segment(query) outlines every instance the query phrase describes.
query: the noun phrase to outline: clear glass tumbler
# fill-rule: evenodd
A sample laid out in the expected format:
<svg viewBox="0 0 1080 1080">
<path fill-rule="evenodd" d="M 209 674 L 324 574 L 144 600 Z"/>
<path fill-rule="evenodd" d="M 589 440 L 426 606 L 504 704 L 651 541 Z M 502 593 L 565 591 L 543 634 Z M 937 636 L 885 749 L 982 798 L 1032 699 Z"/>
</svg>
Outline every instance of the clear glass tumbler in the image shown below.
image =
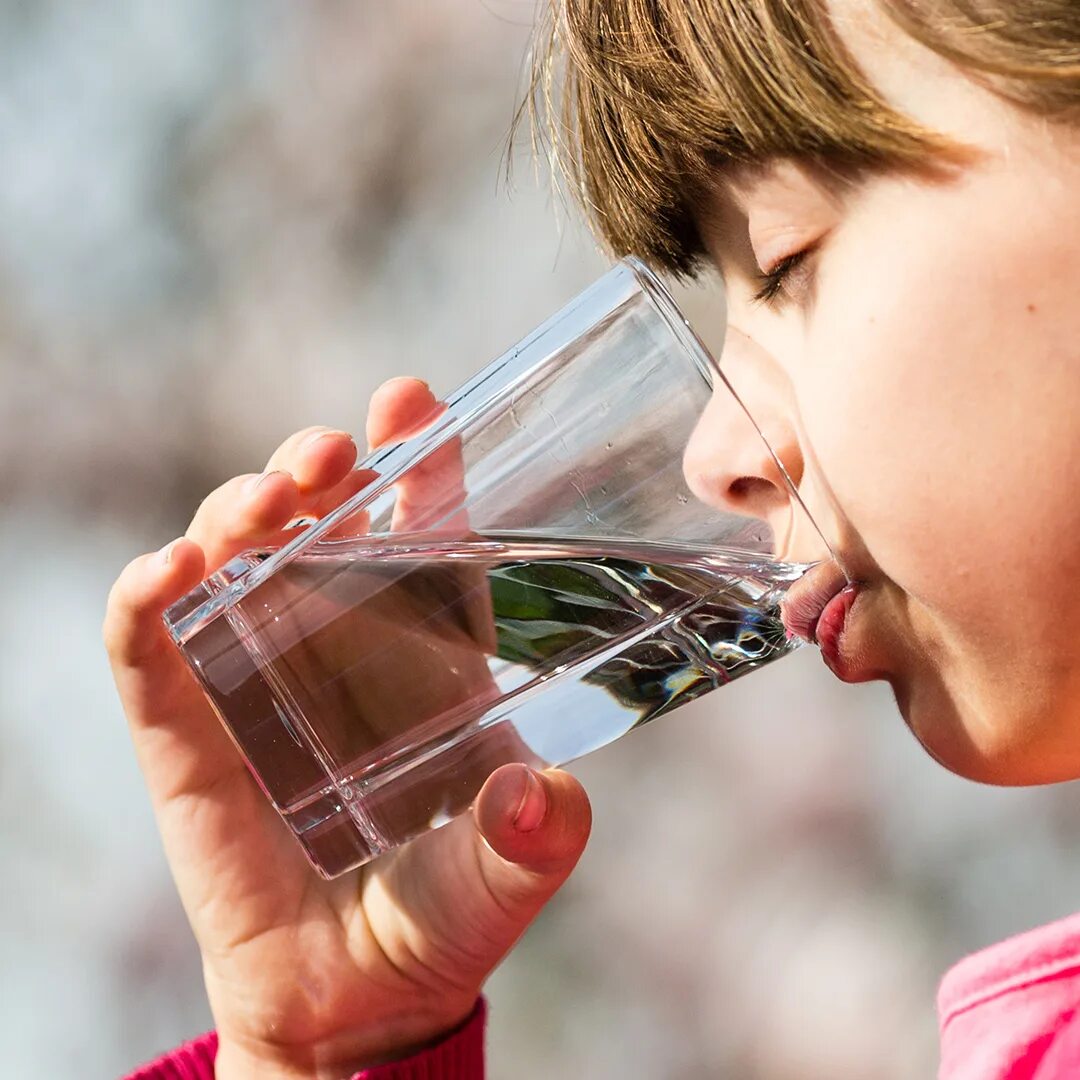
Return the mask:
<svg viewBox="0 0 1080 1080">
<path fill-rule="evenodd" d="M 491 771 L 510 760 L 537 766 L 566 763 L 705 693 L 793 651 L 777 611 L 785 590 L 808 567 L 782 561 L 784 521 L 767 523 L 695 500 L 683 476 L 683 451 L 713 395 L 731 396 L 728 437 L 761 441 L 760 434 L 659 280 L 641 263 L 627 259 L 434 409 L 422 431 L 358 464 L 373 477 L 364 489 L 277 551 L 250 551 L 233 560 L 165 613 L 169 630 L 261 786 L 322 876 L 334 877 L 464 812 Z M 790 514 L 806 513 L 792 488 Z"/>
</svg>

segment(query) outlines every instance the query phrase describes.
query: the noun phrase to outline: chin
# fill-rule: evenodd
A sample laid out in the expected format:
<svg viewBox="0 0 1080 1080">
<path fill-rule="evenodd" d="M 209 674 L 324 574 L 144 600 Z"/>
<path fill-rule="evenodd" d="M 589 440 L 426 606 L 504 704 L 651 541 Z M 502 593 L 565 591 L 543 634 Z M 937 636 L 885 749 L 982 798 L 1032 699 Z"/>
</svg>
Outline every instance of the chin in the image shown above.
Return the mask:
<svg viewBox="0 0 1080 1080">
<path fill-rule="evenodd" d="M 1080 725 L 1047 724 L 1043 715 L 1033 716 L 1020 713 L 1008 715 L 961 714 L 951 699 L 928 701 L 896 691 L 897 702 L 905 722 L 927 754 L 936 762 L 954 774 L 977 783 L 996 786 L 1037 786 L 1080 778 L 1080 745 L 1069 745 L 1068 730 L 1080 731 Z"/>
<path fill-rule="evenodd" d="M 998 724 L 982 716 L 968 723 L 954 711 L 930 714 L 917 711 L 903 717 L 921 746 L 938 764 L 966 780 L 1002 787 L 1032 787 L 1044 784 L 1054 784 L 1080 778 L 1080 747 L 1063 745 L 1061 731 L 1039 732 L 1038 725 L 1027 725 L 1024 717 L 1001 718 Z"/>
</svg>

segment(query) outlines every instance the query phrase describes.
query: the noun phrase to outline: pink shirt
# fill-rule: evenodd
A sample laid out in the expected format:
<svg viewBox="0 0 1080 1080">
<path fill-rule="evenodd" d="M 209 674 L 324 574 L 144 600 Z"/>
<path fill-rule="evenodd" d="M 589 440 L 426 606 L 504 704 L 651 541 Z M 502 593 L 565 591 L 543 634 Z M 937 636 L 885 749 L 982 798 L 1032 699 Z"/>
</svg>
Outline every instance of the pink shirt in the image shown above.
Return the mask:
<svg viewBox="0 0 1080 1080">
<path fill-rule="evenodd" d="M 941 1045 L 939 1080 L 1062 1080 L 1080 1077 L 1080 918 L 1078 914 L 1004 941 L 961 961 L 943 978 L 938 999 Z M 486 1011 L 482 999 L 466 1023 L 436 1046 L 407 1060 L 359 1073 L 351 1080 L 484 1080 L 483 1033 Z M 210 1033 L 130 1075 L 126 1080 L 212 1080 L 216 1037 Z"/>
<path fill-rule="evenodd" d="M 1076 914 L 994 945 L 961 961 L 943 978 L 938 999 L 941 1048 L 940 1080 L 1052 1080 L 1080 1076 L 1080 914 Z"/>
</svg>

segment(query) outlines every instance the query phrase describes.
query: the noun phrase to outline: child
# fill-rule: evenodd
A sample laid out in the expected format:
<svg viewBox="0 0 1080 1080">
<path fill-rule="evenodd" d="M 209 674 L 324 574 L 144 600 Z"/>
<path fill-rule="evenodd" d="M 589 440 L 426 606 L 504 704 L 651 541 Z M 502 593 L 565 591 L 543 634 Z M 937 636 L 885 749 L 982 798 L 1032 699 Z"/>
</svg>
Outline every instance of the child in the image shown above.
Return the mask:
<svg viewBox="0 0 1080 1080">
<path fill-rule="evenodd" d="M 826 659 L 844 680 L 888 679 L 906 723 L 936 761 L 965 776 L 998 784 L 1037 784 L 1080 777 L 1080 602 L 1080 304 L 1080 7 L 1072 0 L 831 0 L 563 0 L 551 42 L 567 56 L 566 118 L 554 145 L 608 246 L 680 273 L 711 264 L 727 281 L 729 321 L 743 344 L 734 379 L 757 391 L 749 405 L 857 585 L 829 620 Z M 105 638 L 177 885 L 198 940 L 217 1031 L 136 1075 L 207 1077 L 478 1077 L 482 1074 L 483 980 L 573 868 L 590 831 L 584 790 L 568 773 L 505 766 L 490 777 L 470 815 L 355 874 L 327 883 L 317 879 L 251 779 L 162 628 L 161 611 L 238 550 L 275 541 L 297 513 L 318 515 L 344 497 L 357 450 L 346 433 L 313 429 L 285 442 L 260 476 L 238 477 L 207 497 L 184 538 L 129 565 L 111 593 Z M 942 986 L 942 1077 L 978 1079 L 1080 1076 L 1080 915 L 1024 936 L 962 963 Z M 698 496 L 767 516 L 787 496 L 762 455 L 741 459 L 738 473 L 721 472 L 733 454 L 702 431 L 685 460 Z M 374 447 L 409 429 L 433 404 L 424 384 L 400 378 L 381 387 L 370 404 L 367 440 Z M 839 575 L 826 569 L 808 610 L 793 619 L 807 636 Z"/>
</svg>

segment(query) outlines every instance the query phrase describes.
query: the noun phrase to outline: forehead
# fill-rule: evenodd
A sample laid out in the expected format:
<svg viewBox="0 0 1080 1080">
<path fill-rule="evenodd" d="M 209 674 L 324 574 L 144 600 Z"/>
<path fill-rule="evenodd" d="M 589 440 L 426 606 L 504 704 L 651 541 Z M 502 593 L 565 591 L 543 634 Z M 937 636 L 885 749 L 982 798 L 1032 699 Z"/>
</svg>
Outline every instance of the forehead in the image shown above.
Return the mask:
<svg viewBox="0 0 1080 1080">
<path fill-rule="evenodd" d="M 918 42 L 889 18 L 879 0 L 828 0 L 829 17 L 845 48 L 886 103 L 927 129 L 951 137 L 970 154 L 964 159 L 967 165 L 986 160 L 987 153 L 1004 152 L 1019 136 L 1020 121 L 1004 101 L 979 85 L 957 67 Z M 752 164 L 728 164 L 716 170 L 715 181 L 705 192 L 695 215 L 712 262 L 717 262 L 718 249 L 742 248 L 748 209 L 757 200 L 782 201 L 786 195 L 803 196 L 811 184 L 817 194 L 837 205 L 845 192 L 861 178 L 858 173 L 785 158 L 772 158 Z"/>
<path fill-rule="evenodd" d="M 844 45 L 885 101 L 926 128 L 955 138 L 962 143 L 977 145 L 997 142 L 1008 119 L 1008 109 L 1004 102 L 979 85 L 958 67 L 915 40 L 892 20 L 880 0 L 828 0 L 827 9 L 833 26 Z"/>
</svg>

